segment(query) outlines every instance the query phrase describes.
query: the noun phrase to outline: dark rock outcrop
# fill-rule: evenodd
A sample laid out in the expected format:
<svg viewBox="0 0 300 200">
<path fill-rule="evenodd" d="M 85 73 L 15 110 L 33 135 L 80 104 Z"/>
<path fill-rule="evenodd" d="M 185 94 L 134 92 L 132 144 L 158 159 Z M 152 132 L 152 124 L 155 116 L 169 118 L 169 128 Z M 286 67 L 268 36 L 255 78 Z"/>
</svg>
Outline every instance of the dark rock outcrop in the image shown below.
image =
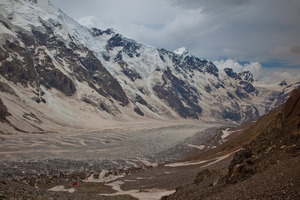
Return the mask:
<svg viewBox="0 0 300 200">
<path fill-rule="evenodd" d="M 132 70 L 128 68 L 124 68 L 122 71 L 124 74 L 125 75 L 133 81 L 133 82 L 137 79 L 142 79 L 142 77 L 140 76 L 141 75 Z"/>
<path fill-rule="evenodd" d="M 237 74 L 237 73 L 232 70 L 234 69 L 229 68 L 225 68 L 224 71 L 227 75 L 229 77 L 239 82 L 240 87 L 236 89 L 236 95 L 241 98 L 248 98 L 248 95 L 251 94 L 257 95 L 258 91 L 256 89 L 252 84 L 254 80 L 253 78 L 253 74 L 251 72 L 247 71 L 242 72 Z"/>
<path fill-rule="evenodd" d="M 79 59 L 81 64 L 86 68 L 88 72 L 88 76 L 84 76 L 80 78 L 86 79 L 91 84 L 92 84 L 100 86 L 96 89 L 98 93 L 104 96 L 108 96 L 109 95 L 115 99 L 115 100 L 120 101 L 123 105 L 127 105 L 129 102 L 127 97 L 121 86 L 117 80 L 112 77 L 112 76 L 102 64 L 95 56 L 90 50 L 86 57 L 80 57 Z M 84 75 L 83 69 L 79 67 L 78 71 L 79 69 Z"/>
<path fill-rule="evenodd" d="M 55 88 L 59 90 L 65 94 L 67 96 L 71 96 L 75 93 L 76 89 L 74 84 L 73 81 L 57 69 L 51 70 L 43 68 L 39 68 L 39 74 L 42 78 L 40 82 L 40 83 L 48 88 Z"/>
<path fill-rule="evenodd" d="M 252 73 L 248 71 L 242 71 L 244 72 L 238 73 L 238 77 L 239 75 L 242 79 L 242 80 L 247 82 L 252 83 L 254 82 L 254 78 Z"/>
<path fill-rule="evenodd" d="M 113 50 L 116 47 L 123 47 L 121 51 L 128 55 L 131 58 L 135 57 L 134 56 L 138 57 L 141 55 L 136 51 L 140 48 L 140 44 L 139 46 L 135 41 L 132 40 L 131 42 L 129 39 L 124 39 L 121 34 L 116 34 L 108 40 L 106 47 L 107 51 Z"/>
<path fill-rule="evenodd" d="M 76 92 L 76 87 L 71 77 L 76 77 L 80 82 L 85 81 L 100 94 L 106 97 L 110 96 L 124 105 L 129 103 L 127 96 L 118 82 L 107 70 L 96 57 L 93 52 L 84 47 L 80 43 L 70 36 L 73 42 L 68 45 L 56 37 L 49 22 L 40 21 L 47 32 L 44 33 L 33 29 L 31 36 L 23 33 L 19 33 L 19 38 L 25 45 L 32 48 L 24 48 L 17 42 L 8 42 L 0 50 L 0 58 L 2 60 L 2 66 L 0 69 L 0 73 L 5 75 L 5 78 L 15 83 L 21 83 L 25 88 L 29 84 L 36 88 L 43 84 L 47 89 L 54 88 L 59 90 L 69 97 Z M 53 59 L 54 58 L 56 62 L 63 64 L 63 62 L 69 66 L 71 72 L 63 72 L 56 68 Z M 17 53 L 20 57 L 24 57 L 21 61 L 16 55 L 12 60 L 6 61 L 9 56 Z M 52 50 L 57 52 L 51 59 L 46 50 Z M 87 52 L 86 56 L 81 56 L 75 51 Z M 102 32 L 98 32 L 94 30 L 95 34 L 105 34 Z M 105 33 L 110 34 L 109 29 Z"/>
<path fill-rule="evenodd" d="M 134 109 L 135 112 L 141 116 L 144 116 L 144 114 L 139 107 L 136 106 Z"/>
<path fill-rule="evenodd" d="M 201 106 L 197 105 L 199 97 L 194 88 L 187 86 L 184 82 L 173 75 L 170 69 L 167 69 L 162 76 L 162 78 L 164 82 L 162 85 L 157 85 L 153 87 L 153 89 L 156 93 L 158 97 L 166 101 L 170 107 L 174 108 L 174 110 L 178 112 L 182 117 L 187 118 L 192 118 L 197 119 L 198 117 L 197 112 L 199 115 L 202 111 Z M 185 102 L 188 106 L 184 106 L 183 102 Z"/>
<path fill-rule="evenodd" d="M 198 72 L 208 73 L 213 75 L 218 78 L 218 68 L 212 63 L 206 60 L 202 60 L 196 57 L 189 54 L 187 54 L 179 55 L 172 52 L 170 52 L 164 49 L 158 49 L 160 56 L 161 60 L 165 62 L 165 56 L 170 58 L 174 64 L 175 65 L 175 69 L 180 72 L 180 71 L 191 72 L 191 73 L 195 70 L 200 71 Z"/>
<path fill-rule="evenodd" d="M 241 80 L 241 77 L 235 72 L 234 72 L 232 68 L 225 68 L 224 71 L 229 77 L 237 80 Z"/>
<path fill-rule="evenodd" d="M 137 94 L 135 100 L 137 102 L 143 105 L 147 106 L 148 104 L 141 96 Z"/>
<path fill-rule="evenodd" d="M 36 79 L 36 73 L 35 73 L 33 64 L 32 53 L 25 48 L 22 47 L 18 42 L 14 42 L 6 41 L 6 44 L 3 45 L 3 48 L 0 48 L 0 53 L 2 56 L 3 62 L 2 60 L 2 65 L 0 69 L 0 74 L 3 74 L 6 79 L 15 83 L 19 83 L 26 87 Z M 23 61 L 18 59 L 17 53 L 19 56 L 23 57 Z M 8 58 L 10 54 L 12 59 L 8 60 Z"/>
<path fill-rule="evenodd" d="M 111 35 L 115 32 L 111 29 L 108 29 L 103 31 L 99 29 L 95 28 L 91 28 L 90 31 L 93 36 L 96 37 L 103 35 L 104 34 Z"/>
<path fill-rule="evenodd" d="M 5 123 L 3 122 L 7 122 L 6 116 L 7 117 L 11 115 L 8 111 L 7 108 L 3 103 L 0 97 L 0 122 Z"/>
</svg>

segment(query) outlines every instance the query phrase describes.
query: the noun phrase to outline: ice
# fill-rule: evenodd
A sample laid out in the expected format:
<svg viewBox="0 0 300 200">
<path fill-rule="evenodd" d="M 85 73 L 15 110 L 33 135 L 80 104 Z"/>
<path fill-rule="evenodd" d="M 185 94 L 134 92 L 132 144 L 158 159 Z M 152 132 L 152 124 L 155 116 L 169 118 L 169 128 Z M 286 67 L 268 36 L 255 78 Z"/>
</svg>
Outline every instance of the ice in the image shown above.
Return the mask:
<svg viewBox="0 0 300 200">
<path fill-rule="evenodd" d="M 28 134 L 0 135 L 0 166 L 3 173 L 14 174 L 19 171 L 25 171 L 21 176 L 32 174 L 31 169 L 33 169 L 41 174 L 56 173 L 62 173 L 67 174 L 77 172 L 82 172 L 90 174 L 86 181 L 95 182 L 106 182 L 114 180 L 123 176 L 123 172 L 117 169 L 124 170 L 129 168 L 150 167 L 155 167 L 160 163 L 164 163 L 167 161 L 181 159 L 187 156 L 192 152 L 188 148 L 193 149 L 196 147 L 191 147 L 184 143 L 188 138 L 193 138 L 187 141 L 198 142 L 194 135 L 201 135 L 200 140 L 200 145 L 211 138 L 214 132 L 206 132 L 205 130 L 216 126 L 216 124 L 204 124 L 193 121 L 182 123 L 172 123 L 165 121 L 161 121 L 153 122 L 145 121 L 145 123 L 132 122 L 122 126 L 108 128 L 88 131 L 84 129 L 80 130 L 72 129 L 62 132 L 53 132 L 37 134 Z M 101 171 L 100 178 L 94 179 L 91 174 L 96 174 Z M 105 176 L 111 170 L 118 170 L 111 176 Z M 10 166 L 17 166 L 15 169 Z"/>
</svg>

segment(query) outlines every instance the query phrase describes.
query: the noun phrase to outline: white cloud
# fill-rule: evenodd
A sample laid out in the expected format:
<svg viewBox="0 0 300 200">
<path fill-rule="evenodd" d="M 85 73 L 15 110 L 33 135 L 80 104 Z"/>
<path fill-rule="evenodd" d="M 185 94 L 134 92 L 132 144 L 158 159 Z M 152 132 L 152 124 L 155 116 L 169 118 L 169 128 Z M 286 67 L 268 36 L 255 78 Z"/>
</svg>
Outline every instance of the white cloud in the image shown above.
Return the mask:
<svg viewBox="0 0 300 200">
<path fill-rule="evenodd" d="M 287 59 L 289 60 L 291 65 L 300 65 L 300 45 L 297 45 L 293 44 L 289 46 L 278 46 L 271 50 L 270 51 L 271 55 L 275 58 L 273 59 Z"/>
<path fill-rule="evenodd" d="M 290 69 L 282 68 L 267 68 L 263 70 L 263 74 L 264 74 L 261 80 L 262 81 L 269 84 L 270 83 L 276 83 L 285 80 L 289 80 L 300 81 L 300 71 L 299 69 L 289 68 Z"/>
<path fill-rule="evenodd" d="M 238 61 L 230 59 L 226 59 L 228 60 L 215 61 L 213 62 L 218 68 L 218 69 L 222 70 L 225 68 L 231 68 L 237 73 L 239 73 L 245 71 L 250 71 L 253 75 L 255 79 L 259 80 L 262 78 L 263 74 L 262 69 L 262 65 L 258 62 L 252 62 L 241 65 Z"/>
<path fill-rule="evenodd" d="M 223 70 L 225 68 L 231 68 L 235 71 L 233 72 L 239 73 L 245 71 L 250 71 L 253 75 L 256 80 L 261 81 L 268 84 L 273 83 L 277 83 L 287 79 L 289 80 L 300 81 L 300 69 L 298 68 L 293 68 L 281 67 L 283 68 L 275 67 L 262 67 L 262 66 L 259 62 L 255 62 L 245 63 L 244 65 L 240 64 L 237 60 L 229 59 L 225 60 L 215 61 L 213 63 L 217 66 L 219 70 Z"/>
<path fill-rule="evenodd" d="M 93 16 L 85 16 L 87 17 L 83 17 L 78 20 L 78 24 L 79 23 L 84 26 L 88 28 L 94 28 L 99 26 L 99 19 L 98 21 L 97 17 Z"/>
<path fill-rule="evenodd" d="M 232 68 L 235 72 L 239 73 L 243 71 L 244 71 L 244 67 L 238 62 L 236 60 L 228 59 L 226 60 L 216 61 L 212 62 L 218 67 L 218 69 L 222 70 L 226 68 Z"/>
<path fill-rule="evenodd" d="M 220 22 L 217 16 L 206 13 L 203 12 L 202 8 L 194 9 L 186 9 L 180 10 L 177 8 L 173 8 L 169 5 L 165 5 L 165 10 L 166 14 L 159 19 L 153 18 L 153 24 L 143 24 L 128 22 L 120 22 L 115 21 L 115 28 L 120 31 L 122 35 L 132 38 L 140 42 L 148 44 L 152 46 L 165 48 L 169 50 L 177 49 L 182 46 L 187 46 L 190 51 L 196 55 L 199 53 L 198 48 L 202 49 L 206 48 L 200 46 L 202 36 L 204 36 L 214 32 L 219 29 L 222 25 L 222 19 Z"/>
<path fill-rule="evenodd" d="M 165 33 L 169 35 L 180 34 L 181 37 L 184 38 L 187 36 L 193 36 L 193 31 L 197 31 L 196 34 L 198 36 L 208 34 L 214 31 L 219 27 L 217 23 L 213 23 L 211 22 L 216 22 L 213 18 L 215 17 L 203 13 L 202 9 L 195 9 L 193 10 L 185 10 L 180 13 L 177 13 L 175 17 L 171 21 L 167 22 L 163 30 Z"/>
<path fill-rule="evenodd" d="M 244 67 L 243 71 L 250 71 L 253 75 L 255 79 L 260 80 L 262 78 L 263 74 L 262 69 L 262 65 L 258 62 L 250 62 L 249 64 L 245 64 Z"/>
</svg>

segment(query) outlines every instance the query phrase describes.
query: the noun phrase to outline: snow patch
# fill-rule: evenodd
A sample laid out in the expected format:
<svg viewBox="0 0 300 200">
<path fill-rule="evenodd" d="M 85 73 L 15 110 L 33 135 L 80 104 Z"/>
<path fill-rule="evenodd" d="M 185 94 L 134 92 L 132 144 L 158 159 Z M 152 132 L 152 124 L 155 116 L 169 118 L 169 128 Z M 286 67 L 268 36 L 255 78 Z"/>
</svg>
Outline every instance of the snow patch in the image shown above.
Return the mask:
<svg viewBox="0 0 300 200">
<path fill-rule="evenodd" d="M 56 186 L 48 190 L 50 191 L 59 192 L 63 191 L 61 192 L 65 192 L 74 193 L 76 191 L 75 188 L 65 189 L 66 188 L 62 185 L 58 185 L 60 186 Z"/>
<path fill-rule="evenodd" d="M 205 145 L 198 145 L 188 144 L 189 148 L 190 147 L 196 148 L 202 150 L 205 148 Z"/>
<path fill-rule="evenodd" d="M 208 160 L 204 160 L 195 162 L 182 162 L 167 164 L 164 166 L 169 167 L 178 167 L 187 166 L 203 164 L 204 163 L 209 162 L 209 163 L 203 166 L 200 166 L 203 168 L 221 161 L 227 158 L 232 154 L 236 152 L 237 151 L 230 153 L 223 156 L 218 157 L 213 159 Z"/>
<path fill-rule="evenodd" d="M 144 166 L 149 167 L 156 167 L 159 165 L 156 163 L 152 163 L 145 159 L 140 159 L 140 160 Z"/>
<path fill-rule="evenodd" d="M 169 195 L 175 192 L 175 190 L 171 190 L 157 189 L 156 188 L 152 189 L 134 190 L 124 191 L 121 189 L 121 185 L 125 183 L 121 181 L 116 181 L 114 182 L 106 185 L 111 186 L 112 186 L 113 189 L 117 191 L 116 193 L 112 194 L 100 194 L 103 195 L 109 196 L 124 195 L 130 195 L 139 199 L 144 200 L 157 200 L 161 198 L 163 196 Z"/>
<path fill-rule="evenodd" d="M 241 128 L 241 130 L 229 131 L 230 128 L 226 128 L 228 129 L 222 130 L 222 136 L 221 134 L 222 142 L 228 141 L 227 140 L 226 138 L 231 135 L 231 134 L 242 130 Z"/>
<path fill-rule="evenodd" d="M 180 167 L 185 166 L 198 165 L 209 161 L 207 160 L 203 160 L 205 161 L 191 162 L 182 162 L 174 163 L 166 164 L 165 167 Z"/>
<path fill-rule="evenodd" d="M 99 183 L 105 183 L 110 182 L 116 180 L 120 178 L 122 178 L 126 175 L 125 174 L 117 175 L 111 175 L 107 176 L 107 175 L 109 171 L 107 170 L 102 170 L 100 174 L 98 179 L 96 179 L 94 178 L 94 174 L 92 174 L 85 180 L 84 181 L 84 182 Z"/>
<path fill-rule="evenodd" d="M 217 158 L 216 160 L 201 167 L 204 168 L 211 165 L 221 161 L 227 158 L 232 154 L 238 151 L 238 150 L 231 153 L 225 155 Z"/>
</svg>

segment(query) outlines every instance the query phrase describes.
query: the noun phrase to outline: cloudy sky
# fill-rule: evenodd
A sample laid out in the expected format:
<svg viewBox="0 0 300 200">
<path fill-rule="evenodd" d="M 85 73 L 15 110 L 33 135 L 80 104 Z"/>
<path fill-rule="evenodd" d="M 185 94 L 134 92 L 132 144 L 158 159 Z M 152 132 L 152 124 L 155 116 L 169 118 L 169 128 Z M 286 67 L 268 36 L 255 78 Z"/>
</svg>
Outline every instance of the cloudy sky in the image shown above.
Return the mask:
<svg viewBox="0 0 300 200">
<path fill-rule="evenodd" d="M 152 46 L 164 48 L 171 51 L 183 46 L 187 48 L 193 55 L 211 60 L 221 67 L 236 66 L 236 70 L 252 70 L 257 78 L 267 81 L 288 78 L 296 78 L 300 80 L 300 0 L 294 0 L 150 0 L 50 0 L 54 5 L 82 24 L 88 27 L 96 27 L 102 29 L 113 28 L 122 35 Z"/>
</svg>

